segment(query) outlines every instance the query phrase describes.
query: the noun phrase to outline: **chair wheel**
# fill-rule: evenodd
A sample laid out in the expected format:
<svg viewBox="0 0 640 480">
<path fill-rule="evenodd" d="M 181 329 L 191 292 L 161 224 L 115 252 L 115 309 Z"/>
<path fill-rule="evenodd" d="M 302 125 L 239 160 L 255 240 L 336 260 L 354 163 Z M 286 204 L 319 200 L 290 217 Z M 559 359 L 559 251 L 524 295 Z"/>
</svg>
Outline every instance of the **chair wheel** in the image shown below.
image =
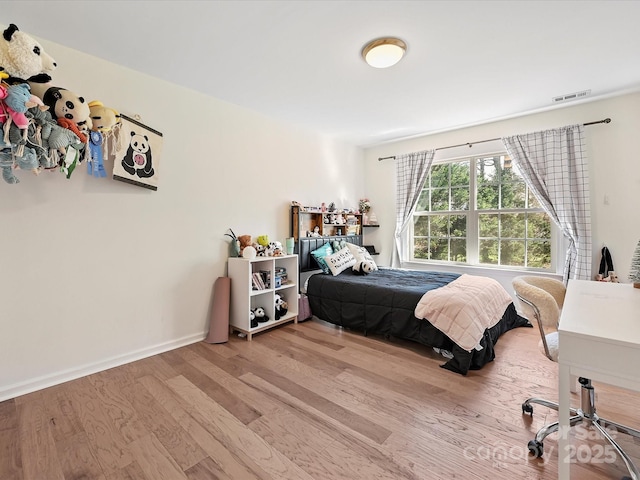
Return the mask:
<svg viewBox="0 0 640 480">
<path fill-rule="evenodd" d="M 543 443 L 535 440 L 530 440 L 532 441 L 529 441 L 527 446 L 529 451 L 534 457 L 538 458 L 542 457 L 544 451 L 543 447 Z"/>
<path fill-rule="evenodd" d="M 522 412 L 523 414 L 528 413 L 532 416 L 533 414 L 533 407 L 529 404 L 527 403 L 523 403 L 522 406 Z"/>
</svg>

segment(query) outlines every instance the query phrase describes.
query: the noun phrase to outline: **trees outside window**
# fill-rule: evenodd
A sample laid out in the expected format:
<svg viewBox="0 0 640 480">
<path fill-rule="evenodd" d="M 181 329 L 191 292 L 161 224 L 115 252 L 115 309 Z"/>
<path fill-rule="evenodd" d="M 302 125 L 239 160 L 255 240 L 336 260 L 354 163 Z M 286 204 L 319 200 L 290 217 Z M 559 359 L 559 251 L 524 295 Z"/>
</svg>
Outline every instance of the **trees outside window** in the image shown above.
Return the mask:
<svg viewBox="0 0 640 480">
<path fill-rule="evenodd" d="M 525 183 L 517 168 L 505 153 L 434 164 L 423 187 L 413 219 L 412 240 L 413 259 L 480 265 L 502 266 L 541 270 L 552 270 L 552 235 L 551 221 Z"/>
</svg>

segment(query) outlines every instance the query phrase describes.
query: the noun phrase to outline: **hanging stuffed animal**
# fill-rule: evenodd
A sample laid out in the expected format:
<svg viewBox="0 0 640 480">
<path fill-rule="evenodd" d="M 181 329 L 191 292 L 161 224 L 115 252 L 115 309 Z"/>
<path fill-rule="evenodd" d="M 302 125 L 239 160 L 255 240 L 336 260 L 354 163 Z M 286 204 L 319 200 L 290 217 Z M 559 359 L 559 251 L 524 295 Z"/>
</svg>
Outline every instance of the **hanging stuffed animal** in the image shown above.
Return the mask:
<svg viewBox="0 0 640 480">
<path fill-rule="evenodd" d="M 4 134 L 2 138 L 2 158 L 0 158 L 0 166 L 4 180 L 11 185 L 20 182 L 13 172 L 14 167 L 26 170 L 32 170 L 36 175 L 40 172 L 38 160 L 36 153 L 33 149 L 24 147 L 27 143 L 27 135 L 30 122 L 26 115 L 28 108 L 37 104 L 30 92 L 27 83 L 8 86 L 0 84 L 0 123 L 3 123 Z"/>
<path fill-rule="evenodd" d="M 10 84 L 24 83 L 28 80 L 38 83 L 44 83 L 51 80 L 50 74 L 55 69 L 57 65 L 53 58 L 45 52 L 42 46 L 34 39 L 25 33 L 20 31 L 15 24 L 11 24 L 4 31 L 0 40 L 0 71 L 4 71 L 9 77 L 6 82 Z"/>
<path fill-rule="evenodd" d="M 104 158 L 109 159 L 117 151 L 117 141 L 121 119 L 119 113 L 115 110 L 104 106 L 103 102 L 97 101 L 93 101 L 88 103 L 92 127 L 89 136 L 89 141 L 90 159 L 87 166 L 89 174 L 99 177 L 106 177 L 106 173 L 104 167 Z"/>
<path fill-rule="evenodd" d="M 58 125 L 52 118 L 50 112 L 44 110 L 41 108 L 30 108 L 27 114 L 32 120 L 28 130 L 28 144 L 38 152 L 38 156 L 41 167 L 50 170 L 60 166 L 69 146 L 82 150 L 83 146 L 77 136 L 72 131 Z"/>
</svg>

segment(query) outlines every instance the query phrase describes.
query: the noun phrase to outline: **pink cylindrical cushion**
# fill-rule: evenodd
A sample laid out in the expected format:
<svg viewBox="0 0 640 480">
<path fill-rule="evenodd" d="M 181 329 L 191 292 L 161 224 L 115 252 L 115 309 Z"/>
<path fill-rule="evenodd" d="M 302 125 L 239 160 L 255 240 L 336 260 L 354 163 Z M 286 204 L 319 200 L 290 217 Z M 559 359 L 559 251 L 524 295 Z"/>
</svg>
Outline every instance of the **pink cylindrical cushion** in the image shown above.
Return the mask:
<svg viewBox="0 0 640 480">
<path fill-rule="evenodd" d="M 229 328 L 230 295 L 231 281 L 230 277 L 219 277 L 215 282 L 211 309 L 210 326 L 208 336 L 203 340 L 207 343 L 223 343 L 228 341 Z"/>
</svg>

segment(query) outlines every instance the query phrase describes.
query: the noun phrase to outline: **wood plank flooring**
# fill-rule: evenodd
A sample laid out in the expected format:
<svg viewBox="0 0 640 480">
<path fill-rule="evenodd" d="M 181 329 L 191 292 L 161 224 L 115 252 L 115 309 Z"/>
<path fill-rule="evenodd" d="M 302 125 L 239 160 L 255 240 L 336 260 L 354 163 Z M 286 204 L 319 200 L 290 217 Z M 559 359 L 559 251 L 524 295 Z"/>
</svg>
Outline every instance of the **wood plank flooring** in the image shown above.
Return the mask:
<svg viewBox="0 0 640 480">
<path fill-rule="evenodd" d="M 540 426 L 557 418 L 556 412 L 534 406 L 534 417 L 521 415 L 521 402 L 530 395 L 557 400 L 557 365 L 547 360 L 537 349 L 538 335 L 534 329 L 520 328 L 507 333 L 498 342 L 496 360 L 479 371 L 470 372 L 466 377 L 438 368 L 445 360 L 426 347 L 403 341 L 391 341 L 349 332 L 314 319 L 305 323 L 286 325 L 257 335 L 251 343 L 236 337 L 221 345 L 199 343 L 0 403 L 0 480 L 288 480 L 557 479 L 557 441 L 554 434 L 546 440 L 544 458 L 531 458 L 525 446 Z M 618 479 L 627 474 L 623 464 L 594 432 L 583 428 L 573 430 L 576 463 L 572 467 L 572 479 Z M 598 414 L 639 429 L 638 395 L 596 383 Z M 640 443 L 621 434 L 616 438 L 640 466 Z"/>
</svg>

